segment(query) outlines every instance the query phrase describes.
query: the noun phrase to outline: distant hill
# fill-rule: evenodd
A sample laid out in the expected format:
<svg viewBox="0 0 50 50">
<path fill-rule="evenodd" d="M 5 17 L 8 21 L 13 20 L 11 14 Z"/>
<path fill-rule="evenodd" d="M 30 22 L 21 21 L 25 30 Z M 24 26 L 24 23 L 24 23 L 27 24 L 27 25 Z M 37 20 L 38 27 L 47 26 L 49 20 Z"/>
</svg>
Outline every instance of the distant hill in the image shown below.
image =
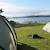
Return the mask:
<svg viewBox="0 0 50 50">
<path fill-rule="evenodd" d="M 35 17 L 50 17 L 50 15 L 30 15 L 32 16 L 28 16 L 16 17 L 12 17 L 15 18 L 24 18 Z"/>
<path fill-rule="evenodd" d="M 29 15 L 31 16 L 26 16 L 16 17 L 18 16 L 14 17 L 7 17 L 7 19 L 18 18 L 27 18 L 38 17 L 50 17 L 50 15 Z"/>
<path fill-rule="evenodd" d="M 50 15 L 35 15 L 33 16 L 25 16 L 28 17 L 50 17 Z"/>
</svg>

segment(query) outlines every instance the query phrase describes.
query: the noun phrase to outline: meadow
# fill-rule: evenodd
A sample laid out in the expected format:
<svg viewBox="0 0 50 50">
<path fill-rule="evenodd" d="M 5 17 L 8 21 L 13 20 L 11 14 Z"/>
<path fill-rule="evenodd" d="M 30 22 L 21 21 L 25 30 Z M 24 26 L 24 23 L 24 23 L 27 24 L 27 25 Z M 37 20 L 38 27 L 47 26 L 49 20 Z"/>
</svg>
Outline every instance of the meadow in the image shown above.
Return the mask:
<svg viewBox="0 0 50 50">
<path fill-rule="evenodd" d="M 17 26 L 19 27 L 14 27 L 17 34 L 18 42 L 18 50 L 50 50 L 50 33 L 46 32 L 42 29 L 47 22 L 41 22 L 35 23 L 37 22 L 33 23 L 22 23 Z M 29 35 L 32 35 L 36 34 L 44 38 L 45 39 L 40 39 L 38 38 L 36 39 Z"/>
</svg>

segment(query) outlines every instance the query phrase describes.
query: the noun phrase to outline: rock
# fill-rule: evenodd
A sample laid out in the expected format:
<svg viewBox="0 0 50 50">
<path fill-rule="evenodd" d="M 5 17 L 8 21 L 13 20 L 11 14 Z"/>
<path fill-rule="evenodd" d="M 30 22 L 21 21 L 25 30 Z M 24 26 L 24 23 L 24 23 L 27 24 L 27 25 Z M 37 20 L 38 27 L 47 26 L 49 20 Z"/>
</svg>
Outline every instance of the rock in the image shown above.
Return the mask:
<svg viewBox="0 0 50 50">
<path fill-rule="evenodd" d="M 40 35 L 35 34 L 31 36 L 34 38 L 43 39 L 43 37 L 38 36 Z"/>
</svg>

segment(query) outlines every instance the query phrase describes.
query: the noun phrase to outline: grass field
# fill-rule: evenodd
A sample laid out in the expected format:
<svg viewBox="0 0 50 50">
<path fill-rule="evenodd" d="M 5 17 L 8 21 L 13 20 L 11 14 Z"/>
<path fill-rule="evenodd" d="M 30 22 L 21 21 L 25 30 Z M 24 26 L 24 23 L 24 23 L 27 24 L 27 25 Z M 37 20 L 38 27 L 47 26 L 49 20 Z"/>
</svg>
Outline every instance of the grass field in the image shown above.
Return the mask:
<svg viewBox="0 0 50 50">
<path fill-rule="evenodd" d="M 26 24 L 26 26 L 23 26 L 23 25 L 20 27 L 19 28 L 15 28 L 15 30 L 17 34 L 17 37 L 18 37 L 18 45 L 20 45 L 18 46 L 18 50 L 50 50 L 50 33 L 48 33 L 42 30 L 43 27 L 46 23 L 43 22 L 43 23 L 41 22 L 36 25 L 31 25 L 31 24 L 29 25 Z M 34 39 L 34 38 L 32 38 L 32 36 L 29 36 L 29 35 L 33 35 L 36 34 L 38 35 L 45 38 L 44 39 Z M 30 26 L 31 25 L 31 26 Z"/>
</svg>

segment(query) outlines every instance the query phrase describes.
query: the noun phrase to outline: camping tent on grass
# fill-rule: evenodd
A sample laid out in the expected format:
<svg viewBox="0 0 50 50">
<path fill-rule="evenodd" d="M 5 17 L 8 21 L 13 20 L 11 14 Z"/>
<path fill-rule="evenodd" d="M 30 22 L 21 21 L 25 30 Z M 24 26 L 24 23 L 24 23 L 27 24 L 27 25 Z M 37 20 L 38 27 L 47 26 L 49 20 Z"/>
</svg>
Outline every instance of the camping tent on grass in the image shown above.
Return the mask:
<svg viewBox="0 0 50 50">
<path fill-rule="evenodd" d="M 50 33 L 50 22 L 49 22 L 43 27 L 43 31 L 44 30 Z"/>
</svg>

